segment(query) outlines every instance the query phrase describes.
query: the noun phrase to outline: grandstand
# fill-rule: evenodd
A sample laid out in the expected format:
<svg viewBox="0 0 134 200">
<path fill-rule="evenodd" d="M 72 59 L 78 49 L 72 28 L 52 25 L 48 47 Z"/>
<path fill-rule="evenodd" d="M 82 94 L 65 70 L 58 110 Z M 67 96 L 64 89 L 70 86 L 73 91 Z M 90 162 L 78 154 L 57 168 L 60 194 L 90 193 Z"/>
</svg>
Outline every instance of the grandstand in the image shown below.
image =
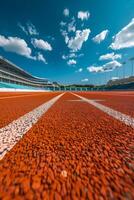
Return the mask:
<svg viewBox="0 0 134 200">
<path fill-rule="evenodd" d="M 91 85 L 79 85 L 75 84 L 71 85 L 63 85 L 59 84 L 56 82 L 51 82 L 47 80 L 49 79 L 36 77 L 30 74 L 14 64 L 7 60 L 2 57 L 0 57 L 0 90 L 7 89 L 24 90 L 43 90 L 60 91 L 58 90 L 65 91 L 83 91 L 102 90 L 134 90 L 134 76 L 124 78 L 120 79 L 109 80 L 107 84 L 105 85 L 97 85 L 99 86 Z"/>
<path fill-rule="evenodd" d="M 134 76 L 129 77 L 123 78 L 121 79 L 111 80 L 107 83 L 106 88 L 109 90 L 133 90 L 134 88 Z"/>
<path fill-rule="evenodd" d="M 47 80 L 49 79 L 35 77 L 23 70 L 19 67 L 7 60 L 1 57 L 0 58 L 0 88 L 6 88 L 23 89 L 48 89 L 54 85 Z"/>
<path fill-rule="evenodd" d="M 106 84 L 109 85 L 114 85 L 125 84 L 132 83 L 133 82 L 134 84 L 134 76 L 130 76 L 132 77 L 128 77 L 120 79 L 111 80 Z"/>
</svg>

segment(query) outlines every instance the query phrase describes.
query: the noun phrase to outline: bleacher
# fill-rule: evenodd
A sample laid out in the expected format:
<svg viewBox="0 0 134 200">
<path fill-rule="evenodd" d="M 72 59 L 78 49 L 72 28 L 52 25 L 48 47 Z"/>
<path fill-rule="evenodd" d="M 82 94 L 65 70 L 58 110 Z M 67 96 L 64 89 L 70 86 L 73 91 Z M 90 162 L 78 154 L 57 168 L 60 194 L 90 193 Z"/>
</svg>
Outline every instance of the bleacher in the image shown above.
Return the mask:
<svg viewBox="0 0 134 200">
<path fill-rule="evenodd" d="M 123 78 L 114 80 L 110 80 L 107 84 L 108 85 L 113 85 L 126 84 L 134 82 L 134 76 L 130 76 L 130 77 Z"/>
<path fill-rule="evenodd" d="M 53 85 L 48 79 L 44 78 L 40 78 L 32 75 L 22 69 L 9 61 L 1 57 L 0 58 L 0 89 L 2 90 L 6 89 L 25 90 L 41 90 Z"/>
<path fill-rule="evenodd" d="M 0 89 L 13 89 L 20 90 L 18 89 L 23 90 L 39 90 L 43 88 L 37 88 L 29 86 L 21 85 L 12 83 L 0 82 Z"/>
<path fill-rule="evenodd" d="M 115 80 L 111 80 L 107 83 L 106 88 L 108 90 L 134 90 L 134 76 L 130 77 L 129 77 L 121 79 Z"/>
</svg>

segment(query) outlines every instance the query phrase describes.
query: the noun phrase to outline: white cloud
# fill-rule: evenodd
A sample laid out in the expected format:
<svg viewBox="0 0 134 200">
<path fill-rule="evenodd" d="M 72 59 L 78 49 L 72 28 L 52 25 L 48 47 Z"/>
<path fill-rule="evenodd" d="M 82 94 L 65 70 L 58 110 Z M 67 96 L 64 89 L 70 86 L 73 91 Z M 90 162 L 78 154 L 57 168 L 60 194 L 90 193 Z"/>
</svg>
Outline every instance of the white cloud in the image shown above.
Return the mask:
<svg viewBox="0 0 134 200">
<path fill-rule="evenodd" d="M 35 26 L 30 22 L 29 21 L 26 25 L 26 27 L 24 26 L 20 23 L 18 23 L 19 28 L 27 35 L 29 34 L 30 35 L 39 35 L 39 33 L 37 31 Z"/>
<path fill-rule="evenodd" d="M 95 73 L 100 72 L 113 71 L 113 70 L 122 66 L 122 64 L 117 61 L 114 60 L 114 61 L 109 62 L 101 66 L 93 66 L 87 67 L 87 70 L 90 72 L 97 72 Z"/>
<path fill-rule="evenodd" d="M 66 43 L 68 48 L 69 48 L 71 52 L 75 52 L 81 49 L 83 44 L 83 43 L 87 41 L 90 33 L 91 32 L 90 29 L 76 30 L 76 20 L 73 16 L 70 23 L 62 22 L 62 20 L 60 24 L 61 28 L 60 31 L 62 36 L 64 37 L 65 43 Z M 74 34 L 71 33 L 73 32 Z"/>
<path fill-rule="evenodd" d="M 31 42 L 35 48 L 36 48 L 48 51 L 52 51 L 52 47 L 48 42 L 41 39 L 37 39 L 35 38 L 31 40 Z"/>
<path fill-rule="evenodd" d="M 63 26 L 61 27 L 66 26 L 66 22 L 61 21 L 60 24 L 60 26 Z"/>
<path fill-rule="evenodd" d="M 102 72 L 103 71 L 103 67 L 101 65 L 100 67 L 98 66 L 99 67 L 93 66 L 89 66 L 91 67 L 87 67 L 87 70 L 90 72 Z"/>
<path fill-rule="evenodd" d="M 94 42 L 99 44 L 100 43 L 104 40 L 105 40 L 105 39 L 109 32 L 108 30 L 105 30 L 103 31 L 97 35 L 92 39 Z"/>
<path fill-rule="evenodd" d="M 114 61 L 109 62 L 104 65 L 103 66 L 104 71 L 111 71 L 122 66 L 123 65 L 119 62 L 114 60 Z"/>
<path fill-rule="evenodd" d="M 24 56 L 28 58 L 34 59 L 35 58 L 31 56 L 32 51 L 31 50 L 28 46 L 26 42 L 24 42 L 26 41 L 22 39 L 17 37 L 7 37 L 7 38 L 4 36 L 0 35 L 0 47 L 1 47 L 6 51 L 13 52 L 20 55 Z"/>
<path fill-rule="evenodd" d="M 69 40 L 68 34 L 66 30 L 61 29 L 60 31 L 65 40 L 66 45 L 67 44 Z"/>
<path fill-rule="evenodd" d="M 76 58 L 76 55 L 73 53 L 72 53 L 68 55 L 62 55 L 62 59 L 65 60 L 69 59 L 70 58 Z"/>
<path fill-rule="evenodd" d="M 24 56 L 30 59 L 32 59 L 36 61 L 39 60 L 37 61 L 41 61 L 45 63 L 46 64 L 47 64 L 46 60 L 42 54 L 40 53 L 37 54 L 37 56 L 32 56 L 31 53 L 32 53 L 31 49 L 30 49 L 25 41 L 25 40 L 22 39 L 17 37 L 7 37 L 7 38 L 4 36 L 0 35 L 0 47 L 2 47 L 5 51 L 12 52 L 18 54 L 22 56 Z"/>
<path fill-rule="evenodd" d="M 24 26 L 20 23 L 18 23 L 19 28 L 27 35 L 28 35 L 28 32 Z"/>
<path fill-rule="evenodd" d="M 77 51 L 81 49 L 83 44 L 83 43 L 87 41 L 90 33 L 91 32 L 90 29 L 83 29 L 85 30 L 80 31 L 82 30 L 77 30 L 76 32 L 76 36 L 73 38 L 72 36 L 68 41 L 68 47 L 74 51 Z"/>
<path fill-rule="evenodd" d="M 114 53 L 110 53 L 100 56 L 99 59 L 100 61 L 105 60 L 112 60 L 121 59 L 122 57 L 122 55 L 120 54 L 116 54 L 113 52 Z"/>
<path fill-rule="evenodd" d="M 36 29 L 34 25 L 30 22 L 27 23 L 27 28 L 30 35 L 39 35 L 39 34 Z"/>
<path fill-rule="evenodd" d="M 68 32 L 72 32 L 70 31 L 75 32 L 76 31 L 75 20 L 74 16 L 72 19 L 72 20 L 68 25 Z"/>
<path fill-rule="evenodd" d="M 81 82 L 88 82 L 90 80 L 87 78 L 83 79 L 82 78 Z"/>
<path fill-rule="evenodd" d="M 64 55 L 62 55 L 62 59 L 64 60 L 68 59 L 68 57 Z"/>
<path fill-rule="evenodd" d="M 74 53 L 71 53 L 67 56 L 70 58 L 77 58 L 79 56 Z"/>
<path fill-rule="evenodd" d="M 77 63 L 76 60 L 72 59 L 71 59 L 66 63 L 69 65 L 75 65 Z"/>
<path fill-rule="evenodd" d="M 69 38 L 67 34 L 65 37 L 65 43 L 67 44 L 69 40 Z"/>
<path fill-rule="evenodd" d="M 84 56 L 84 54 L 83 54 L 69 53 L 71 54 L 67 55 L 62 55 L 62 59 L 65 60 L 69 59 L 70 58 L 76 58 Z"/>
<path fill-rule="evenodd" d="M 30 59 L 32 59 L 36 61 L 39 60 L 37 61 L 41 61 L 45 63 L 46 64 L 47 64 L 46 60 L 42 54 L 40 53 L 37 54 L 37 56 L 32 56 L 31 53 L 32 53 L 31 49 L 30 49 L 25 41 L 25 40 L 22 39 L 17 37 L 10 37 L 6 38 L 5 36 L 1 36 L 0 34 L 0 47 L 2 47 L 5 51 L 12 52 L 18 54 L 22 56 L 24 56 Z"/>
<path fill-rule="evenodd" d="M 68 32 L 72 32 L 70 31 L 75 32 L 76 28 L 75 26 L 71 26 L 69 23 L 68 28 Z"/>
<path fill-rule="evenodd" d="M 73 17 L 70 23 L 66 24 L 68 23 L 62 22 L 60 23 L 61 27 L 60 31 L 65 40 L 66 45 L 67 44 L 69 40 L 69 33 L 71 32 L 75 32 L 76 31 L 75 18 Z"/>
<path fill-rule="evenodd" d="M 114 81 L 119 79 L 119 77 L 112 77 L 112 79 L 110 80 Z"/>
<path fill-rule="evenodd" d="M 38 61 L 41 61 L 45 63 L 46 64 L 47 64 L 46 60 L 43 55 L 39 52 L 36 58 Z"/>
<path fill-rule="evenodd" d="M 89 16 L 90 18 L 90 13 L 87 11 L 83 12 L 85 11 L 79 11 L 78 14 L 78 19 L 81 19 L 83 21 L 84 20 L 88 20 Z"/>
<path fill-rule="evenodd" d="M 133 18 L 130 23 L 126 26 L 119 32 L 113 37 L 113 41 L 114 40 L 112 44 L 111 43 L 110 48 L 114 49 L 115 50 L 126 48 L 134 47 L 134 18 Z"/>
<path fill-rule="evenodd" d="M 63 11 L 64 16 L 69 16 L 69 9 L 65 8 Z"/>
<path fill-rule="evenodd" d="M 76 30 L 76 20 L 73 16 L 70 23 L 68 23 L 61 21 L 60 25 L 61 27 L 60 31 L 62 36 L 64 37 L 65 42 L 67 45 L 67 46 L 70 50 L 70 52 L 76 52 L 82 48 L 83 43 L 87 41 L 90 33 L 91 32 L 90 29 Z M 73 32 L 74 34 L 71 33 Z M 64 57 L 63 58 L 64 60 Z"/>
<path fill-rule="evenodd" d="M 79 68 L 76 72 L 82 72 L 83 70 L 83 68 Z"/>
<path fill-rule="evenodd" d="M 71 54 L 70 54 L 66 56 L 64 54 L 64 59 L 66 60 L 70 58 L 75 58 L 75 54 L 73 53 Z"/>
</svg>

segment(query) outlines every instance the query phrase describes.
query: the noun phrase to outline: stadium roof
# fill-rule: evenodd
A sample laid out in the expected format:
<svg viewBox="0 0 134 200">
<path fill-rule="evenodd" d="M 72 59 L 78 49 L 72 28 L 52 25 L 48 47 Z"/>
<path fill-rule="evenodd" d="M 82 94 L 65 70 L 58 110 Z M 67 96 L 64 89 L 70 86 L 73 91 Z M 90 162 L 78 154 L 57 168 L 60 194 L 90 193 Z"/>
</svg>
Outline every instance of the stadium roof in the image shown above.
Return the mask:
<svg viewBox="0 0 134 200">
<path fill-rule="evenodd" d="M 16 70 L 16 71 L 25 76 L 29 78 L 35 79 L 39 81 L 48 81 L 48 79 L 46 78 L 42 78 L 35 76 L 34 76 L 22 69 L 16 65 L 14 64 L 10 61 L 6 59 L 1 56 L 0 57 L 0 63 L 6 66 Z"/>
</svg>

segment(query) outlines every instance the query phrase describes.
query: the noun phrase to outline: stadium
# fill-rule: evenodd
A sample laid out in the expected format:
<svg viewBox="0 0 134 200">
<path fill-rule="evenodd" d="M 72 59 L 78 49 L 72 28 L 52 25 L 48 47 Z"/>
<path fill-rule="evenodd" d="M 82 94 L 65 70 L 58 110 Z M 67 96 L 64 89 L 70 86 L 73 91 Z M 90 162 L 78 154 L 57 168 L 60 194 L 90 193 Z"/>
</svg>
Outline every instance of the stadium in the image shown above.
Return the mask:
<svg viewBox="0 0 134 200">
<path fill-rule="evenodd" d="M 107 85 L 100 86 L 88 85 L 60 85 L 50 82 L 46 79 L 40 79 L 29 74 L 20 68 L 5 59 L 1 59 L 0 64 L 0 73 L 1 80 L 0 85 L 1 89 L 0 96 L 0 170 L 0 199 L 5 199 L 7 196 L 14 199 L 59 199 L 94 199 L 98 199 L 102 196 L 106 197 L 111 200 L 117 197 L 123 197 L 126 190 L 129 191 L 130 199 L 133 199 L 133 164 L 133 144 L 134 140 L 133 136 L 134 130 L 134 93 L 129 84 L 133 84 L 133 77 L 114 81 L 109 81 Z"/>
<path fill-rule="evenodd" d="M 56 82 L 52 82 L 47 79 L 33 76 L 14 64 L 6 59 L 0 57 L 0 90 L 4 90 L 17 91 L 39 91 L 39 90 L 46 91 L 89 91 L 93 89 L 93 85 L 63 85 L 59 84 Z"/>
<path fill-rule="evenodd" d="M 134 200 L 134 0 L 95 0 L 91 1 L 75 0 L 68 1 L 62 0 L 55 1 L 51 0 L 31 0 L 27 1 L 21 0 L 5 0 L 0 2 L 0 124 L 0 200 Z"/>
<path fill-rule="evenodd" d="M 13 90 L 22 91 L 31 91 L 37 91 L 41 90 L 46 91 L 92 91 L 100 90 L 101 91 L 108 90 L 133 90 L 134 88 L 134 77 L 132 76 L 125 78 L 114 80 L 110 80 L 104 85 L 97 85 L 97 86 L 92 84 L 88 85 L 73 84 L 71 85 L 63 85 L 59 84 L 56 82 L 51 82 L 47 79 L 33 76 L 14 64 L 6 59 L 0 57 L 0 89 L 2 90 L 6 90 L 15 91 Z"/>
<path fill-rule="evenodd" d="M 0 57 L 0 88 L 7 89 L 20 89 L 25 90 L 23 89 L 32 90 L 36 90 L 43 89 L 41 90 L 49 89 L 50 85 L 51 87 L 52 85 L 47 79 L 43 79 L 36 77 L 33 76 L 28 73 L 9 61 Z"/>
</svg>

